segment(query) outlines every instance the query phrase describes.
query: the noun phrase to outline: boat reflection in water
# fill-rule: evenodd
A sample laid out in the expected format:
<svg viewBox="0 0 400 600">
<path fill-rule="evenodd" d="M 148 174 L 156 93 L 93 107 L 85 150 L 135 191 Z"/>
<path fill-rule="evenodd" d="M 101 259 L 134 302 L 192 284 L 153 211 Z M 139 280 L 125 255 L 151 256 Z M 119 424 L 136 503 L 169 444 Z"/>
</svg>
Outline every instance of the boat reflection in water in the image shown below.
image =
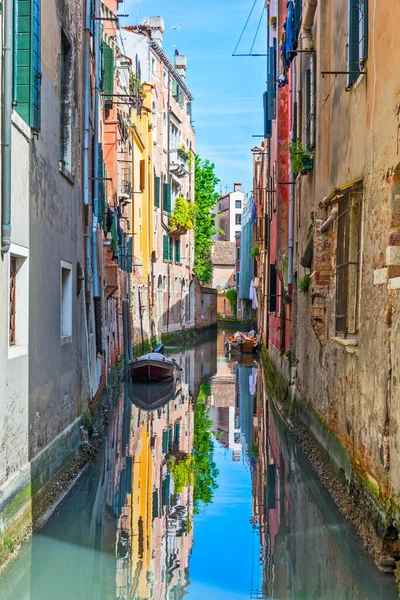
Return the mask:
<svg viewBox="0 0 400 600">
<path fill-rule="evenodd" d="M 180 378 L 175 375 L 169 379 L 151 382 L 150 383 L 131 381 L 129 382 L 128 391 L 129 397 L 134 405 L 138 408 L 149 411 L 155 410 L 162 407 L 168 403 L 169 401 L 178 396 L 182 390 L 182 386 Z"/>
</svg>

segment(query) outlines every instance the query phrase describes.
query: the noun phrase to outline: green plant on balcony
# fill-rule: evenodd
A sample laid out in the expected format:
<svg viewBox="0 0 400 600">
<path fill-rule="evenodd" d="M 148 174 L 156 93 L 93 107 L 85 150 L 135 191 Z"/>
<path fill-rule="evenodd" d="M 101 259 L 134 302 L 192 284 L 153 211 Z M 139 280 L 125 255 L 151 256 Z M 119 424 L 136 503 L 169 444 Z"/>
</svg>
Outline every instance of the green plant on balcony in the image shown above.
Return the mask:
<svg viewBox="0 0 400 600">
<path fill-rule="evenodd" d="M 305 274 L 298 282 L 298 287 L 299 291 L 303 294 L 305 294 L 308 292 L 311 280 L 311 275 L 309 274 Z"/>
<path fill-rule="evenodd" d="M 251 255 L 254 259 L 259 257 L 260 255 L 260 247 L 257 243 L 251 250 L 250 253 Z"/>
<path fill-rule="evenodd" d="M 293 173 L 296 176 L 300 174 L 306 174 L 312 169 L 313 165 L 313 161 L 314 155 L 310 151 L 303 147 L 300 141 L 296 141 L 291 143 L 286 147 L 291 156 L 292 167 Z"/>
<path fill-rule="evenodd" d="M 195 205 L 188 200 L 182 197 L 177 197 L 175 201 L 174 209 L 171 215 L 170 220 L 170 231 L 185 231 L 194 229 L 195 221 Z"/>
</svg>

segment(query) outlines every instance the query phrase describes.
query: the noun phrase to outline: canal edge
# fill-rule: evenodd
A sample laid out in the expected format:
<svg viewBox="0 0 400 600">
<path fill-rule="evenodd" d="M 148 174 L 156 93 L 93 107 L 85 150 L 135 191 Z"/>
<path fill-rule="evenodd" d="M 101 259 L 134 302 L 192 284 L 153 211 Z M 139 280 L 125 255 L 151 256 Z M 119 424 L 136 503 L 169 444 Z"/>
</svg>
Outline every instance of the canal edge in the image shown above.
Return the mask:
<svg viewBox="0 0 400 600">
<path fill-rule="evenodd" d="M 278 417 L 291 434 L 319 480 L 326 490 L 341 514 L 361 540 L 364 547 L 381 571 L 394 575 L 400 591 L 400 561 L 396 561 L 389 555 L 383 538 L 378 535 L 376 529 L 377 525 L 381 530 L 389 525 L 394 519 L 389 508 L 379 506 L 377 500 L 350 465 L 350 472 L 345 472 L 335 463 L 335 457 L 329 454 L 313 433 L 302 420 L 299 399 L 291 391 L 291 385 L 284 376 L 279 373 L 263 347 L 261 354 L 261 361 L 267 392 L 267 400 L 271 400 L 271 405 Z M 370 515 L 366 515 L 365 504 L 368 504 L 367 509 Z M 347 452 L 343 446 L 343 455 Z"/>
</svg>

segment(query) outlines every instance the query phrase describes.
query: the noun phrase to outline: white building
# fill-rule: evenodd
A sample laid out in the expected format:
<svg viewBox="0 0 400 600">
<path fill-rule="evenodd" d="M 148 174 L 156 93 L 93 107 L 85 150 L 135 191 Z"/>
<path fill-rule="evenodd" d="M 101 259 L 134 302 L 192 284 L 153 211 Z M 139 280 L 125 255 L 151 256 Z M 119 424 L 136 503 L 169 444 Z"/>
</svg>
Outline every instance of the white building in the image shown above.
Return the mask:
<svg viewBox="0 0 400 600">
<path fill-rule="evenodd" d="M 242 184 L 238 182 L 234 182 L 234 191 L 220 197 L 220 198 L 216 207 L 217 219 L 217 227 L 225 233 L 218 233 L 214 236 L 215 241 L 226 241 L 235 242 L 235 235 L 241 231 L 241 222 L 242 214 L 245 198 L 245 194 L 241 191 Z"/>
</svg>

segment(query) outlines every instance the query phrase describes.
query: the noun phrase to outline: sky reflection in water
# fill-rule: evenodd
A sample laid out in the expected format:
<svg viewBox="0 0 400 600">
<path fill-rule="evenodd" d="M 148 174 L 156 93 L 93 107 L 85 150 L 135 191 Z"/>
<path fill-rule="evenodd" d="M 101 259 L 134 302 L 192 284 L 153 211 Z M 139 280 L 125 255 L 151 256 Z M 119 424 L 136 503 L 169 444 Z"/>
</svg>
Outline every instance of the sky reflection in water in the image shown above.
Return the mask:
<svg viewBox="0 0 400 600">
<path fill-rule="evenodd" d="M 18 559 L 0 580 L 0 600 L 112 600 L 116 599 L 155 600 L 201 599 L 236 600 L 260 599 L 335 600 L 395 599 L 397 595 L 392 577 L 384 575 L 377 570 L 341 517 L 310 469 L 306 460 L 269 406 L 259 368 L 252 357 L 246 357 L 244 363 L 225 358 L 223 333 L 219 333 L 218 343 L 212 338 L 182 352 L 184 368 L 181 384 L 174 390 L 175 396 L 166 406 L 152 413 L 133 406 L 128 394 L 122 395 L 111 419 L 103 450 L 45 526 L 23 550 Z"/>
</svg>

